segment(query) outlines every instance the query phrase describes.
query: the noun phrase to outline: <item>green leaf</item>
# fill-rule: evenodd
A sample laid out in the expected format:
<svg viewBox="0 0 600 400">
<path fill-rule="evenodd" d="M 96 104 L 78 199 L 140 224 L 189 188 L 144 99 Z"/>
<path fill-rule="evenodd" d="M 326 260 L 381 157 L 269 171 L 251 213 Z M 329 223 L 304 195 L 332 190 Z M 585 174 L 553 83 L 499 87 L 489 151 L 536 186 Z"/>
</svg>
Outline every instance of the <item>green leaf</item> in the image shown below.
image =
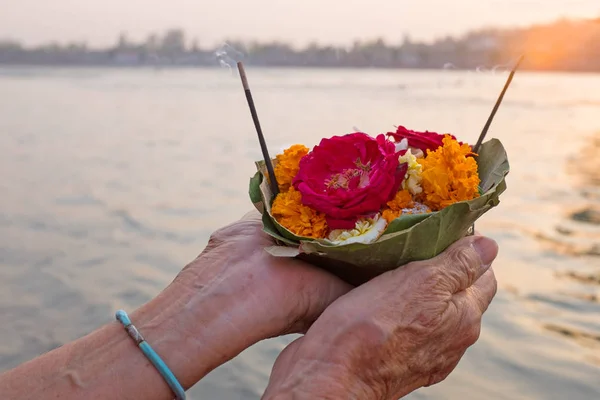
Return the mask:
<svg viewBox="0 0 600 400">
<path fill-rule="evenodd" d="M 402 215 L 391 222 L 387 227 L 384 234 L 392 233 L 402 231 L 409 228 L 434 215 L 434 213 L 425 213 L 423 214 L 410 214 Z"/>
<path fill-rule="evenodd" d="M 252 202 L 255 207 L 261 214 L 264 213 L 264 203 L 262 199 L 262 195 L 259 187 L 262 180 L 262 175 L 259 171 L 250 179 L 249 190 L 249 195 Z"/>
</svg>

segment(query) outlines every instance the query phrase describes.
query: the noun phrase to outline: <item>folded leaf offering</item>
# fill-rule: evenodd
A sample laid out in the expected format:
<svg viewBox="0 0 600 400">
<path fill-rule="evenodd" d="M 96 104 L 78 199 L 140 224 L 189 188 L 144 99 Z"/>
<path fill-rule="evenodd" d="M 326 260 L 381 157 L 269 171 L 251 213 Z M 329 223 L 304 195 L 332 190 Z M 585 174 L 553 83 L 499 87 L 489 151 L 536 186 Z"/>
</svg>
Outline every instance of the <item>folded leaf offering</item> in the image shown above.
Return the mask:
<svg viewBox="0 0 600 400">
<path fill-rule="evenodd" d="M 263 216 L 264 231 L 275 239 L 275 245 L 266 249 L 274 256 L 299 258 L 325 269 L 352 284 L 359 285 L 378 275 L 416 260 L 428 259 L 437 255 L 466 234 L 477 219 L 499 203 L 499 196 L 506 188 L 505 177 L 509 171 L 507 155 L 500 141 L 495 139 L 484 142 L 476 155 L 469 144 L 459 142 L 454 135 L 412 131 L 400 126 L 396 131 L 374 137 L 361 132 L 326 138 L 311 150 L 303 145 L 291 146 L 273 160 L 275 179 L 279 186 L 279 194 L 273 197 L 264 161 L 257 162 L 257 172 L 250 181 L 250 198 Z"/>
</svg>

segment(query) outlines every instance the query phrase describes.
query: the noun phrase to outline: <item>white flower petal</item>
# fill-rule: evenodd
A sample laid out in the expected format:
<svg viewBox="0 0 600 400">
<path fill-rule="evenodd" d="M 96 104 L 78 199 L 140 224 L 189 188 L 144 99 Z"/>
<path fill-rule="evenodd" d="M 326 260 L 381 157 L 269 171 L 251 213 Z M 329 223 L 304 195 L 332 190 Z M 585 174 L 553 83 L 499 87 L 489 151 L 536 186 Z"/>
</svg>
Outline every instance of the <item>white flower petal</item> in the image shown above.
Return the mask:
<svg viewBox="0 0 600 400">
<path fill-rule="evenodd" d="M 385 230 L 387 226 L 387 221 L 378 215 L 373 218 L 362 219 L 356 222 L 354 230 L 335 230 L 330 233 L 329 238 L 336 245 L 344 244 L 359 243 L 367 244 L 375 242 Z"/>
<path fill-rule="evenodd" d="M 397 152 L 399 151 L 408 149 L 408 142 L 406 138 L 404 138 L 398 143 L 396 143 L 395 147 L 395 151 Z"/>
</svg>

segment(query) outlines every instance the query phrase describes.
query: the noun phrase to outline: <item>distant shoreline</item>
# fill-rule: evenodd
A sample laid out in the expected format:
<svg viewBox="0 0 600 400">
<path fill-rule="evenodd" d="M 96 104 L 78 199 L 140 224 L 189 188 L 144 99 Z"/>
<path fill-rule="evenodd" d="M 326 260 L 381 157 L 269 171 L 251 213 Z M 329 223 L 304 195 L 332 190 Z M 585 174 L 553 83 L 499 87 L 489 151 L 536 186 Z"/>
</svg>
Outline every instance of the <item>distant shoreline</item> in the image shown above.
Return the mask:
<svg viewBox="0 0 600 400">
<path fill-rule="evenodd" d="M 85 42 L 60 44 L 55 42 L 35 47 L 27 47 L 14 40 L 0 40 L 0 66 L 14 65 L 48 67 L 129 68 L 210 68 L 225 64 L 232 65 L 238 60 L 243 60 L 248 67 L 285 68 L 322 68 L 410 70 L 475 70 L 479 67 L 509 70 L 521 55 L 526 56 L 520 68 L 525 71 L 567 73 L 600 73 L 600 19 L 585 20 L 560 20 L 555 23 L 516 29 L 502 29 L 488 28 L 470 32 L 460 37 L 445 37 L 428 44 L 412 40 L 409 35 L 404 35 L 397 44 L 386 43 L 383 39 L 356 41 L 350 46 L 340 46 L 312 43 L 303 48 L 295 48 L 289 44 L 276 41 L 260 43 L 254 42 L 232 41 L 218 48 L 202 47 L 196 39 L 190 41 L 182 29 L 171 29 L 161 35 L 151 34 L 146 40 L 138 42 L 130 41 L 125 33 L 120 34 L 114 46 L 98 49 L 90 48 Z"/>
<path fill-rule="evenodd" d="M 0 63 L 0 69 L 17 69 L 22 68 L 27 69 L 31 68 L 48 69 L 96 69 L 117 70 L 121 69 L 126 70 L 164 70 L 168 71 L 181 70 L 222 70 L 227 68 L 216 65 L 162 65 L 158 66 L 149 64 L 131 65 L 105 64 L 46 64 Z M 359 66 L 345 66 L 341 65 L 337 66 L 291 65 L 254 65 L 250 63 L 245 65 L 250 69 L 313 70 L 356 70 L 373 71 L 426 71 L 430 72 L 434 71 L 455 72 L 476 72 L 477 68 L 444 68 L 443 66 L 438 68 L 432 67 L 395 67 L 375 66 L 371 67 Z M 594 71 L 584 70 L 550 69 L 520 68 L 519 72 L 525 73 L 552 74 L 570 74 L 593 75 L 600 74 L 600 70 Z M 498 74 L 508 74 L 509 68 L 502 68 L 495 71 Z M 491 72 L 491 68 L 482 67 L 480 73 L 487 73 Z"/>
</svg>

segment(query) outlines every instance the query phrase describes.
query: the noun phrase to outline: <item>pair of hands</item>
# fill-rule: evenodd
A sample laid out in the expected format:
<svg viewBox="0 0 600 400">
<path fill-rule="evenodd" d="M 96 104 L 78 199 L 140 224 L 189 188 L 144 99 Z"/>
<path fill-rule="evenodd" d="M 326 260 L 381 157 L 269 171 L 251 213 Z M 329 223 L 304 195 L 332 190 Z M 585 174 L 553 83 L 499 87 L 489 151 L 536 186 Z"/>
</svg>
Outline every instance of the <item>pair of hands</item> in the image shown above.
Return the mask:
<svg viewBox="0 0 600 400">
<path fill-rule="evenodd" d="M 272 257 L 263 250 L 273 242 L 263 231 L 259 213 L 250 213 L 241 220 L 214 233 L 203 253 L 179 275 L 178 280 L 185 284 L 203 275 L 206 264 L 223 264 L 227 270 L 222 283 L 229 286 L 228 292 L 237 292 L 246 297 L 244 308 L 249 313 L 248 318 L 262 325 L 262 339 L 290 333 L 305 333 L 281 353 L 275 363 L 264 399 L 302 398 L 345 399 L 397 399 L 419 388 L 440 382 L 454 369 L 465 352 L 479 337 L 482 316 L 496 293 L 496 282 L 491 265 L 499 250 L 493 240 L 480 236 L 469 236 L 457 242 L 440 255 L 430 260 L 415 262 L 384 274 L 357 288 L 322 270 L 297 260 Z"/>
</svg>

